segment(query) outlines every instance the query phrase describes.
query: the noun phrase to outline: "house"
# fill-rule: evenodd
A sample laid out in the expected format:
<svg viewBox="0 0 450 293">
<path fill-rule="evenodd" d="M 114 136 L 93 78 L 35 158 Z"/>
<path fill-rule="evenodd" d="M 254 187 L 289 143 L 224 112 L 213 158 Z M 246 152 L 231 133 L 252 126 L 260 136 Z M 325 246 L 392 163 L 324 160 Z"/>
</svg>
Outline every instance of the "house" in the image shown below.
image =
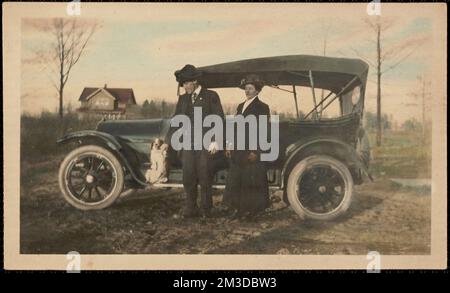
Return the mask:
<svg viewBox="0 0 450 293">
<path fill-rule="evenodd" d="M 81 118 L 88 116 L 96 116 L 103 117 L 107 119 L 125 119 L 130 118 L 139 112 L 133 90 L 129 88 L 108 88 L 106 84 L 103 88 L 87 87 L 84 88 L 79 98 L 81 105 L 78 111 Z"/>
</svg>

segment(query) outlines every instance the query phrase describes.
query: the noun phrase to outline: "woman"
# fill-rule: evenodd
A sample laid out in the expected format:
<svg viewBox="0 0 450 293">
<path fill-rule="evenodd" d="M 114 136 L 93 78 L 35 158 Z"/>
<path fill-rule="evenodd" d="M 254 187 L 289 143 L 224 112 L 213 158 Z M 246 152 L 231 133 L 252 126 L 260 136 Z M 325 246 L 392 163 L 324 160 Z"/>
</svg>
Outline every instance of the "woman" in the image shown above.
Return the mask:
<svg viewBox="0 0 450 293">
<path fill-rule="evenodd" d="M 260 150 L 250 150 L 248 145 L 249 137 L 249 128 L 245 129 L 246 146 L 245 150 L 227 150 L 226 154 L 230 158 L 231 163 L 227 178 L 226 188 L 224 194 L 224 204 L 229 207 L 232 211 L 231 217 L 237 217 L 251 219 L 269 206 L 269 198 L 266 163 L 260 160 Z M 258 96 L 264 85 L 263 81 L 255 74 L 250 74 L 241 81 L 240 88 L 245 90 L 246 99 L 237 106 L 237 115 L 242 115 L 246 117 L 250 115 L 254 115 L 258 124 L 258 130 L 251 133 L 259 133 L 259 115 L 266 115 L 269 122 L 270 112 L 268 105 L 260 101 Z M 243 131 L 243 129 L 239 129 L 236 131 Z"/>
</svg>

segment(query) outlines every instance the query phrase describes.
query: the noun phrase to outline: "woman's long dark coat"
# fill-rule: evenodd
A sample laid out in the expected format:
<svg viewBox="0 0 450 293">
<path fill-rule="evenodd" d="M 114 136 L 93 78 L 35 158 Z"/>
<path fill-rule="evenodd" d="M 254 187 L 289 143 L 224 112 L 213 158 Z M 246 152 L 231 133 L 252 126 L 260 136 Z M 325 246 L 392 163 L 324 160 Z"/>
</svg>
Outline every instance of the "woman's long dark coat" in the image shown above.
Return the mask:
<svg viewBox="0 0 450 293">
<path fill-rule="evenodd" d="M 224 203 L 228 206 L 237 209 L 240 213 L 251 212 L 258 212 L 263 210 L 269 206 L 269 198 L 266 162 L 260 160 L 260 150 L 248 150 L 248 136 L 249 132 L 247 127 L 245 134 L 246 134 L 246 150 L 238 150 L 232 151 L 231 163 L 227 178 L 226 188 L 224 194 Z M 266 115 L 269 119 L 270 113 L 268 105 L 262 102 L 256 97 L 247 107 L 242 114 L 242 111 L 244 103 L 239 104 L 237 110 L 237 115 L 241 114 L 245 117 L 251 115 L 255 115 L 258 122 L 258 129 L 260 128 L 258 115 Z M 250 152 L 257 154 L 257 160 L 251 163 L 248 159 Z"/>
</svg>

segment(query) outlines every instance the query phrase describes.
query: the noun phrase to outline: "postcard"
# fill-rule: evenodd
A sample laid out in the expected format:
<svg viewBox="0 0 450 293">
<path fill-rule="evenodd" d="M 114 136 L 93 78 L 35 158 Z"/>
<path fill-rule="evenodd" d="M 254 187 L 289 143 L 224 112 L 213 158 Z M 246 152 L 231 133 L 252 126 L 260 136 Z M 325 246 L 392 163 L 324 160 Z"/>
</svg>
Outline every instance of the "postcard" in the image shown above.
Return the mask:
<svg viewBox="0 0 450 293">
<path fill-rule="evenodd" d="M 446 269 L 447 249 L 447 19 L 445 4 L 427 3 L 257 3 L 93 3 L 75 1 L 64 3 L 3 3 L 3 48 L 4 246 L 5 270 L 59 270 L 73 272 L 92 270 L 279 270 L 356 269 L 378 272 L 387 269 Z"/>
</svg>

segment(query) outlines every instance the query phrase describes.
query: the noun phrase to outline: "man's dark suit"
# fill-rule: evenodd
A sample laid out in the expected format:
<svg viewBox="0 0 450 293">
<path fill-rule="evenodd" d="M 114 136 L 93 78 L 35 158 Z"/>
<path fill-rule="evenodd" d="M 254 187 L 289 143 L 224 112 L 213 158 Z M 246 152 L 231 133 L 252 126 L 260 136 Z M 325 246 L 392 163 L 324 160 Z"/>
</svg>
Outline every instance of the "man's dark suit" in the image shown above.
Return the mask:
<svg viewBox="0 0 450 293">
<path fill-rule="evenodd" d="M 207 213 L 212 206 L 212 179 L 213 175 L 212 156 L 207 149 L 197 150 L 193 150 L 194 146 L 193 136 L 194 130 L 194 108 L 201 107 L 202 111 L 202 123 L 205 116 L 213 114 L 217 115 L 224 119 L 224 114 L 219 96 L 216 92 L 203 88 L 193 102 L 190 94 L 180 95 L 176 106 L 175 115 L 183 114 L 189 117 L 192 125 L 191 132 L 191 146 L 192 150 L 182 150 L 183 179 L 183 184 L 187 197 L 186 213 L 191 216 L 197 212 L 197 184 L 199 184 L 201 189 L 201 209 L 203 213 Z M 216 141 L 219 146 L 223 146 L 223 141 Z M 203 134 L 209 129 L 204 127 Z M 200 131 L 197 128 L 195 131 Z"/>
</svg>

